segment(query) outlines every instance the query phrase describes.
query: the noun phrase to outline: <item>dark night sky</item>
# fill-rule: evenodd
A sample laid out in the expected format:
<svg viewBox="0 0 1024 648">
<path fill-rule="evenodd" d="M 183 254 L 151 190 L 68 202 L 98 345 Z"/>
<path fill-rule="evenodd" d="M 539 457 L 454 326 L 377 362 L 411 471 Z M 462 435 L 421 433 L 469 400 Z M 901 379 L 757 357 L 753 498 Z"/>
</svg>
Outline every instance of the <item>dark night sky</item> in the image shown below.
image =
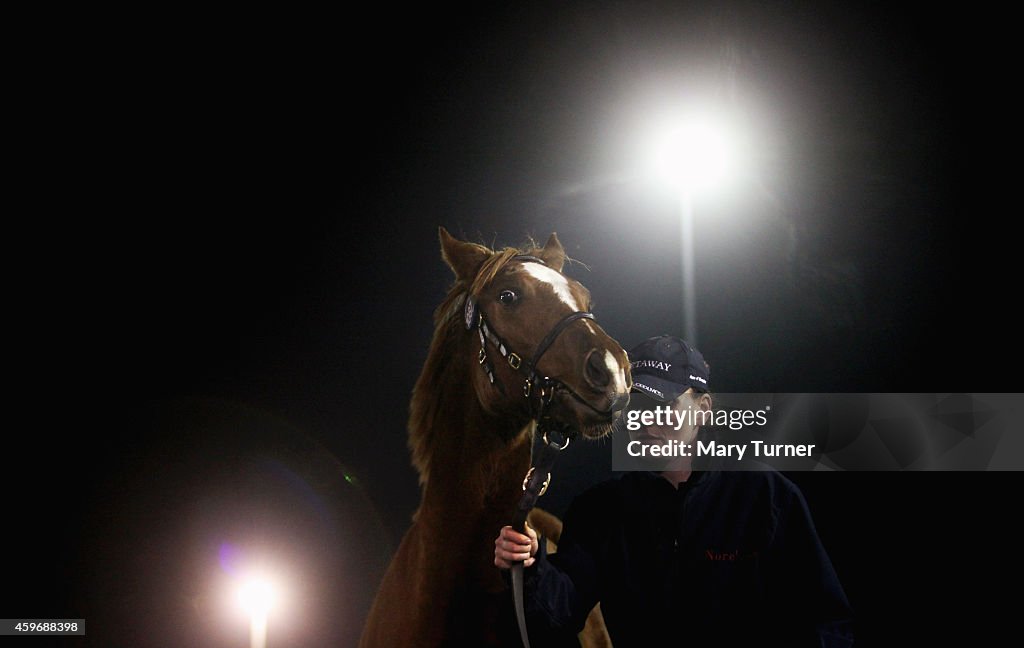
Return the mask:
<svg viewBox="0 0 1024 648">
<path fill-rule="evenodd" d="M 384 562 L 407 526 L 419 493 L 405 447 L 406 404 L 430 340 L 432 311 L 452 280 L 438 253 L 437 227 L 488 244 L 517 245 L 557 230 L 570 255 L 588 264 L 568 270 L 594 293 L 598 320 L 627 348 L 650 335 L 679 331 L 679 255 L 674 203 L 626 181 L 630 130 L 657 106 L 709 83 L 723 93 L 729 69 L 736 103 L 759 128 L 758 176 L 725 200 L 698 203 L 698 298 L 702 347 L 722 392 L 1019 392 L 1013 323 L 1002 307 L 1017 276 L 1013 242 L 999 230 L 1010 170 L 998 171 L 1000 41 L 978 20 L 921 9 L 729 2 L 710 5 L 612 2 L 514 6 L 499 10 L 354 10 L 348 16 L 224 16 L 148 18 L 126 34 L 106 27 L 83 39 L 71 18 L 39 33 L 38 70 L 22 77 L 32 199 L 7 245 L 33 251 L 16 276 L 18 386 L 12 403 L 28 426 L 13 425 L 3 484 L 19 512 L 4 540 L 15 567 L 6 577 L 0 617 L 84 616 L 110 642 L 109 626 L 135 615 L 147 628 L 214 627 L 207 562 L 222 541 L 261 548 L 322 572 L 305 591 L 315 642 L 351 642 Z M 1014 474 L 861 474 L 797 475 L 872 645 L 882 645 L 882 623 L 895 621 L 907 637 L 987 582 L 961 561 L 1009 538 L 1002 512 L 978 502 L 1020 482 Z M 576 492 L 610 475 L 608 449 L 594 446 L 568 456 L 546 505 L 561 513 Z M 216 640 L 196 629 L 192 640 L 232 646 L 226 621 Z M 124 645 L 165 645 L 134 634 Z"/>
</svg>

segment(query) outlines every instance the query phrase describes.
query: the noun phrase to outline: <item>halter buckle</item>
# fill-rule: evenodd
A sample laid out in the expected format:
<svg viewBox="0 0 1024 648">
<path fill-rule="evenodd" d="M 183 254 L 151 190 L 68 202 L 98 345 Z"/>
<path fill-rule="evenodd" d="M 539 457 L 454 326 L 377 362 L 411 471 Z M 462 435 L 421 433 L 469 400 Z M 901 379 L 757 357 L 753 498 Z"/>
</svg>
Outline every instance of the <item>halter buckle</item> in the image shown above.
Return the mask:
<svg viewBox="0 0 1024 648">
<path fill-rule="evenodd" d="M 481 348 L 478 353 L 478 363 L 482 365 L 486 362 L 487 358 L 486 352 L 484 348 Z"/>
<path fill-rule="evenodd" d="M 509 364 L 513 369 L 518 370 L 521 365 L 521 357 L 513 352 L 508 355 L 508 360 Z"/>
<path fill-rule="evenodd" d="M 530 379 L 527 379 L 524 383 L 523 391 L 525 397 L 529 398 L 532 388 L 532 383 Z"/>
</svg>

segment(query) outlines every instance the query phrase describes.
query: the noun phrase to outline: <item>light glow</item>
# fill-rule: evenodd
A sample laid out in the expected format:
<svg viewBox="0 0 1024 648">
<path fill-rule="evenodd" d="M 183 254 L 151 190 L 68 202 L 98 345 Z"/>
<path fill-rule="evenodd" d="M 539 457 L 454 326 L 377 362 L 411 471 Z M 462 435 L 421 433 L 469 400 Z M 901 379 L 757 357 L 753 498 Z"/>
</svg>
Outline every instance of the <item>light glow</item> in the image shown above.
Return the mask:
<svg viewBox="0 0 1024 648">
<path fill-rule="evenodd" d="M 278 590 L 276 586 L 265 574 L 254 574 L 245 578 L 240 585 L 237 592 L 237 600 L 241 608 L 252 617 L 265 617 L 278 601 Z"/>
<path fill-rule="evenodd" d="M 710 190 L 720 185 L 730 170 L 733 157 L 732 143 L 720 126 L 706 119 L 691 119 L 668 131 L 664 136 L 655 156 L 656 170 L 662 181 L 689 191 Z"/>
<path fill-rule="evenodd" d="M 677 195 L 684 194 L 697 195 L 722 191 L 742 174 L 743 130 L 727 111 L 694 110 L 674 111 L 658 119 L 652 119 L 644 128 L 642 151 L 638 150 L 642 157 L 642 164 L 648 178 Z"/>
</svg>

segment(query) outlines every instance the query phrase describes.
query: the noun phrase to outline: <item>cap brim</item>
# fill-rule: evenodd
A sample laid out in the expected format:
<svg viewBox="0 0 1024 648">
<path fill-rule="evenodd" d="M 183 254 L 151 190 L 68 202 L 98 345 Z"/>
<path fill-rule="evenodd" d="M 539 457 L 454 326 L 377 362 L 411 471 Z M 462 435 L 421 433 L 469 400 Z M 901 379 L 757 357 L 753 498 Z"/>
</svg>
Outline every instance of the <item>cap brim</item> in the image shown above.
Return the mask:
<svg viewBox="0 0 1024 648">
<path fill-rule="evenodd" d="M 663 403 L 671 402 L 688 389 L 688 385 L 682 385 L 665 380 L 654 376 L 643 375 L 633 377 L 633 389 Z"/>
</svg>

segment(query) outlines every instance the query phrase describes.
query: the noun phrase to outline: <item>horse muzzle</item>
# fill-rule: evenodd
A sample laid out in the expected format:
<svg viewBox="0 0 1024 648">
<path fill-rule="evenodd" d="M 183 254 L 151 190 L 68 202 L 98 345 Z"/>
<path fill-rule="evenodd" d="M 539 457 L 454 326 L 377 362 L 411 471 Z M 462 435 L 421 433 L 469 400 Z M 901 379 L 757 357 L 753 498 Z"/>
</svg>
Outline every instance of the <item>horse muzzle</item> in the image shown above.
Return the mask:
<svg viewBox="0 0 1024 648">
<path fill-rule="evenodd" d="M 594 439 L 605 436 L 611 432 L 614 424 L 629 403 L 629 392 L 606 394 L 595 400 L 594 398 L 587 399 L 565 385 L 561 385 L 561 388 L 556 390 L 550 411 L 551 416 L 576 431 L 585 438 Z"/>
</svg>

